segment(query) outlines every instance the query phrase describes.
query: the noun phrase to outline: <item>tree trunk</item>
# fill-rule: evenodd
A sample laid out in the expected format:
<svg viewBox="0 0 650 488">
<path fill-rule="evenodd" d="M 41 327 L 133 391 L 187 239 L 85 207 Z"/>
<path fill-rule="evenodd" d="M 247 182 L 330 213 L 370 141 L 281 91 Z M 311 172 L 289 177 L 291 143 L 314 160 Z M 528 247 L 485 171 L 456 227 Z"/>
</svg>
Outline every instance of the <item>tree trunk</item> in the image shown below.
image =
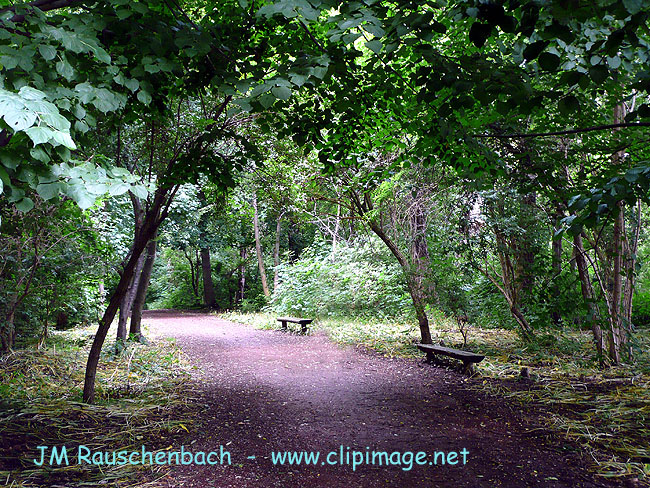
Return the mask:
<svg viewBox="0 0 650 488">
<path fill-rule="evenodd" d="M 280 261 L 279 257 L 280 253 L 281 224 L 282 214 L 279 214 L 276 221 L 276 236 L 274 250 L 274 273 L 273 286 L 274 292 L 277 290 L 279 282 L 279 268 Z"/>
<path fill-rule="evenodd" d="M 334 230 L 332 236 L 332 251 L 336 251 L 338 241 L 338 237 L 340 229 L 341 215 L 341 206 L 340 201 L 337 205 L 337 213 L 335 221 L 335 225 Z"/>
<path fill-rule="evenodd" d="M 127 340 L 127 321 L 130 314 L 131 314 L 133 301 L 140 281 L 141 272 L 144 262 L 144 255 L 141 255 L 138 260 L 134 274 L 131 283 L 120 304 L 118 323 L 116 349 L 120 349 L 122 343 Z"/>
<path fill-rule="evenodd" d="M 411 231 L 411 238 L 410 253 L 412 262 L 415 268 L 412 273 L 418 289 L 422 291 L 422 297 L 425 301 L 432 298 L 436 297 L 436 290 L 431 280 L 427 280 L 426 278 L 430 271 L 430 259 L 426 237 L 426 229 L 427 225 L 426 216 L 420 203 L 416 201 L 411 205 L 412 209 L 409 216 Z"/>
<path fill-rule="evenodd" d="M 240 247 L 240 264 L 238 268 L 238 290 L 235 299 L 235 303 L 240 303 L 244 299 L 245 285 L 245 262 L 247 258 L 247 250 L 245 246 Z"/>
<path fill-rule="evenodd" d="M 432 344 L 428 319 L 425 308 L 424 294 L 422 289 L 421 282 L 414 278 L 413 273 L 407 259 L 392 240 L 386 234 L 376 221 L 370 221 L 369 225 L 371 229 L 387 246 L 398 261 L 405 275 L 409 292 L 416 314 L 421 336 L 421 343 L 426 344 Z"/>
<path fill-rule="evenodd" d="M 210 250 L 207 248 L 202 248 L 200 252 L 201 257 L 201 261 L 203 281 L 203 288 L 204 306 L 207 308 L 212 309 L 216 308 L 216 300 L 213 280 L 212 278 Z"/>
<path fill-rule="evenodd" d="M 611 329 L 608 335 L 609 356 L 614 364 L 619 364 L 621 359 L 620 355 L 621 349 L 621 343 L 625 340 L 622 322 L 621 309 L 622 285 L 623 247 L 624 217 L 624 209 L 623 202 L 618 202 L 618 214 L 615 218 L 614 224 L 612 241 L 613 249 L 613 263 L 612 292 L 610 304 L 611 309 L 610 313 Z"/>
<path fill-rule="evenodd" d="M 151 239 L 146 246 L 146 256 L 135 296 L 133 302 L 129 335 L 140 342 L 145 342 L 141 329 L 141 324 L 142 314 L 150 281 L 152 271 L 156 256 L 156 236 L 155 232 Z"/>
<path fill-rule="evenodd" d="M 264 265 L 261 244 L 259 228 L 259 218 L 258 214 L 257 199 L 255 194 L 253 198 L 254 218 L 254 230 L 255 244 L 257 256 L 259 270 L 261 279 L 262 287 L 265 297 L 270 297 L 270 293 L 267 282 L 267 278 Z"/>
<path fill-rule="evenodd" d="M 83 395 L 83 401 L 87 403 L 93 403 L 95 399 L 95 378 L 102 347 L 109 329 L 114 319 L 120 304 L 132 278 L 139 258 L 148 242 L 155 234 L 159 226 L 167 214 L 167 208 L 160 214 L 170 189 L 159 187 L 155 194 L 152 205 L 145 216 L 141 230 L 135 237 L 132 253 L 125 266 L 117 286 L 110 299 L 106 311 L 102 317 L 90 351 L 86 366 Z"/>
<path fill-rule="evenodd" d="M 553 283 L 551 289 L 552 296 L 558 296 L 560 289 L 556 281 L 562 272 L 562 256 L 563 250 L 561 238 L 552 238 L 552 265 Z M 560 324 L 562 318 L 560 313 L 557 308 L 552 308 L 551 315 L 553 321 L 556 325 Z M 557 232 L 561 227 L 562 214 L 558 213 L 556 216 L 556 222 L 554 228 Z"/>
<path fill-rule="evenodd" d="M 14 344 L 15 337 L 14 316 L 14 311 L 10 311 L 6 317 L 4 326 L 0 334 L 0 339 L 2 347 L 2 352 L 8 352 L 12 351 Z"/>
<path fill-rule="evenodd" d="M 587 304 L 590 321 L 595 344 L 600 363 L 602 364 L 604 351 L 604 340 L 600 322 L 601 318 L 595 300 L 595 296 L 589 274 L 587 262 L 585 256 L 585 251 L 581 235 L 574 235 L 575 260 L 581 285 L 581 289 L 584 301 Z"/>
<path fill-rule="evenodd" d="M 191 284 L 193 293 L 197 300 L 200 299 L 200 296 L 198 288 L 198 284 L 199 278 L 198 274 L 199 264 L 197 258 L 196 266 L 192 256 L 191 258 L 190 254 L 188 254 L 186 250 L 183 250 L 185 256 L 188 262 L 190 267 L 191 277 Z"/>
</svg>

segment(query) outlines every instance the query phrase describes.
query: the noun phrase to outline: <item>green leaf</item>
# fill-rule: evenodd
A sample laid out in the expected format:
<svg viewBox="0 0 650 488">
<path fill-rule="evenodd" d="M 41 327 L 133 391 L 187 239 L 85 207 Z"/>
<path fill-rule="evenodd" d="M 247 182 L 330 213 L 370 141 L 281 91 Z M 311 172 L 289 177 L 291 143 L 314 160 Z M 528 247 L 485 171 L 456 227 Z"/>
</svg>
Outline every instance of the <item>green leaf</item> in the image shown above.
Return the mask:
<svg viewBox="0 0 650 488">
<path fill-rule="evenodd" d="M 109 195 L 112 196 L 116 196 L 121 195 L 129 191 L 131 186 L 126 183 L 120 182 L 121 183 L 112 184 L 109 188 Z"/>
<path fill-rule="evenodd" d="M 74 77 L 74 69 L 65 59 L 56 63 L 56 71 L 68 81 L 72 80 Z"/>
<path fill-rule="evenodd" d="M 93 206 L 96 200 L 96 197 L 88 193 L 83 185 L 75 184 L 77 185 L 70 185 L 67 190 L 66 193 L 69 197 L 73 199 L 82 210 L 85 210 Z"/>
<path fill-rule="evenodd" d="M 609 74 L 608 68 L 601 64 L 600 65 L 596 65 L 589 68 L 589 75 L 595 83 L 600 84 L 604 82 L 607 78 Z"/>
<path fill-rule="evenodd" d="M 91 182 L 86 185 L 88 192 L 94 195 L 103 195 L 109 190 L 109 186 L 108 185 L 104 183 Z"/>
<path fill-rule="evenodd" d="M 148 195 L 148 192 L 146 188 L 142 185 L 135 185 L 131 187 L 131 189 L 132 193 L 137 197 L 141 199 L 146 199 Z"/>
<path fill-rule="evenodd" d="M 111 60 L 112 61 L 110 56 L 103 48 L 99 47 L 93 47 L 92 50 L 96 58 L 100 61 L 106 64 L 111 64 Z"/>
<path fill-rule="evenodd" d="M 75 150 L 77 148 L 69 133 L 61 131 L 53 131 L 52 136 L 52 140 L 57 144 L 62 145 L 66 147 L 71 150 Z"/>
<path fill-rule="evenodd" d="M 42 57 L 47 61 L 49 61 L 55 58 L 56 54 L 56 48 L 52 46 L 44 44 L 38 45 L 38 49 Z"/>
<path fill-rule="evenodd" d="M 47 124 L 55 129 L 62 131 L 69 131 L 71 125 L 69 121 L 64 117 L 58 113 L 53 113 L 43 113 L 40 118 Z"/>
<path fill-rule="evenodd" d="M 276 100 L 276 97 L 269 93 L 266 93 L 259 97 L 260 104 L 264 107 L 263 108 L 267 109 L 273 105 Z"/>
<path fill-rule="evenodd" d="M 380 53 L 383 47 L 383 45 L 381 41 L 377 40 L 373 40 L 365 43 L 366 47 L 367 47 L 376 54 Z"/>
<path fill-rule="evenodd" d="M 621 64 L 621 58 L 618 56 L 615 56 L 611 57 L 607 57 L 607 62 L 609 66 L 611 69 L 615 70 L 619 68 Z"/>
<path fill-rule="evenodd" d="M 118 9 L 116 12 L 117 15 L 119 20 L 123 20 L 131 16 L 133 13 L 132 11 L 125 9 Z"/>
<path fill-rule="evenodd" d="M 30 198 L 26 197 L 15 203 L 16 208 L 20 211 L 24 213 L 28 212 L 34 207 L 34 203 Z"/>
<path fill-rule="evenodd" d="M 283 100 L 288 100 L 291 96 L 291 90 L 288 88 L 284 86 L 276 86 L 272 88 L 271 93 L 277 98 Z"/>
<path fill-rule="evenodd" d="M 290 77 L 290 82 L 299 87 L 303 85 L 307 80 L 309 76 L 297 74 L 291 74 Z"/>
<path fill-rule="evenodd" d="M 36 191 L 42 199 L 47 201 L 56 197 L 59 193 L 61 188 L 61 184 L 57 182 L 53 182 L 55 183 L 50 183 L 40 184 L 36 187 Z"/>
<path fill-rule="evenodd" d="M 469 33 L 469 38 L 475 46 L 479 48 L 483 46 L 487 40 L 491 33 L 492 28 L 489 24 L 485 24 L 480 22 L 474 22 L 471 27 Z"/>
<path fill-rule="evenodd" d="M 629 13 L 633 15 L 636 14 L 641 11 L 641 10 L 643 6 L 643 0 L 623 0 L 623 4 L 625 8 Z"/>
<path fill-rule="evenodd" d="M 546 41 L 538 41 L 529 45 L 524 49 L 523 54 L 525 60 L 530 61 L 535 59 L 539 56 L 549 43 Z"/>
<path fill-rule="evenodd" d="M 547 52 L 543 52 L 545 53 L 540 54 L 538 60 L 539 65 L 543 70 L 548 71 L 555 71 L 558 67 L 560 63 L 560 59 L 557 55 Z"/>
<path fill-rule="evenodd" d="M 44 163 L 49 163 L 51 159 L 47 152 L 47 151 L 44 150 L 42 146 L 36 146 L 30 150 L 30 155 L 35 159 Z"/>
<path fill-rule="evenodd" d="M 122 178 L 131 176 L 131 174 L 126 168 L 118 167 L 112 167 L 110 171 L 114 178 Z"/>
<path fill-rule="evenodd" d="M 0 115 L 3 115 L 7 113 L 22 110 L 25 106 L 23 101 L 14 93 L 3 90 L 0 87 Z"/>
<path fill-rule="evenodd" d="M 4 119 L 7 124 L 15 131 L 22 131 L 32 126 L 36 120 L 37 116 L 34 112 L 23 109 L 24 110 L 13 110 L 8 112 L 4 114 Z"/>
<path fill-rule="evenodd" d="M 146 14 L 149 10 L 148 6 L 144 3 L 140 2 L 134 2 L 130 4 L 130 5 L 133 10 L 141 14 Z"/>
<path fill-rule="evenodd" d="M 151 103 L 152 99 L 151 95 L 146 91 L 146 90 L 142 89 L 138 92 L 137 97 L 137 99 L 145 105 L 149 105 Z"/>
<path fill-rule="evenodd" d="M 134 92 L 138 90 L 139 86 L 139 81 L 136 79 L 127 79 L 124 83 L 125 86 L 132 92 Z"/>
<path fill-rule="evenodd" d="M 385 34 L 385 32 L 383 28 L 377 25 L 371 23 L 367 23 L 363 25 L 363 29 L 372 34 L 376 37 L 379 38 L 383 37 Z M 345 37 L 344 35 L 344 39 L 345 41 Z"/>
<path fill-rule="evenodd" d="M 575 96 L 567 96 L 559 101 L 558 106 L 560 112 L 564 115 L 569 115 L 578 112 L 580 109 L 580 104 L 578 100 Z"/>
</svg>

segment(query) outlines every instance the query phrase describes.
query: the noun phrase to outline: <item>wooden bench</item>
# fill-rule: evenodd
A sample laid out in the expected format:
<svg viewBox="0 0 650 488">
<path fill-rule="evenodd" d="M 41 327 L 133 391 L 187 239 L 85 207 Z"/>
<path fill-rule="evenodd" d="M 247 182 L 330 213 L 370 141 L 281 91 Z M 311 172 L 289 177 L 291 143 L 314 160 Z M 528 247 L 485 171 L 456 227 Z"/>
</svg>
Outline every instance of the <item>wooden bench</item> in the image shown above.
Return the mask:
<svg viewBox="0 0 650 488">
<path fill-rule="evenodd" d="M 463 371 L 470 374 L 473 370 L 473 364 L 481 361 L 486 357 L 483 355 L 477 354 L 470 352 L 454 349 L 436 345 L 426 344 L 417 344 L 417 347 L 422 351 L 426 353 L 428 362 L 433 361 L 434 355 L 442 355 L 461 360 L 463 363 Z"/>
<path fill-rule="evenodd" d="M 298 318 L 292 317 L 279 317 L 277 320 L 282 323 L 282 330 L 288 330 L 288 323 L 293 323 L 300 324 L 301 328 L 301 333 L 306 334 L 308 329 L 308 325 L 313 322 L 313 319 Z"/>
</svg>

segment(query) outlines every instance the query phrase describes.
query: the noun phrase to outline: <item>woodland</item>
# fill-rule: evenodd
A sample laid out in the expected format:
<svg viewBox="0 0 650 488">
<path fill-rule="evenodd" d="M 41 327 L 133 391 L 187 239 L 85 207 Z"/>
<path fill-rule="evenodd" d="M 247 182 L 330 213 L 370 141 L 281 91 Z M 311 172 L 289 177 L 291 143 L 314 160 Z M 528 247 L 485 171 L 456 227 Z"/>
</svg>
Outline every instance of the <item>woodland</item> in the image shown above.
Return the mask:
<svg viewBox="0 0 650 488">
<path fill-rule="evenodd" d="M 55 431 L 90 432 L 83 415 L 109 418 L 112 410 L 131 416 L 129 436 L 152 435 L 157 427 L 182 436 L 191 403 L 181 394 L 189 361 L 173 343 L 150 338 L 146 310 L 200 310 L 261 329 L 276 328 L 278 316 L 310 317 L 330 341 L 375 350 L 385 356 L 422 360 L 414 344 L 443 344 L 484 354 L 471 388 L 533 410 L 548 431 L 569 439 L 601 482 L 641 486 L 650 479 L 650 226 L 650 2 L 646 0 L 393 0 L 105 0 L 0 1 L 0 423 L 3 479 L 26 469 L 16 452 L 32 454 L 38 438 L 60 439 Z M 14 486 L 49 486 L 32 465 Z M 110 422 L 92 434 L 115 440 L 126 431 Z"/>
</svg>

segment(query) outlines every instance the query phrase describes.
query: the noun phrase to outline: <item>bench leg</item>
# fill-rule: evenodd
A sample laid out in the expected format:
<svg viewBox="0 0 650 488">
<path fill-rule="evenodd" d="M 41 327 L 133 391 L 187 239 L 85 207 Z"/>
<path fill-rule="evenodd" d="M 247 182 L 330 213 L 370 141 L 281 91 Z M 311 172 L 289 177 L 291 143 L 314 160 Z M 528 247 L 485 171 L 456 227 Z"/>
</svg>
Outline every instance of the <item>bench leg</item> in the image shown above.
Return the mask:
<svg viewBox="0 0 650 488">
<path fill-rule="evenodd" d="M 283 330 L 288 330 L 287 322 L 285 321 L 281 321 L 281 326 Z"/>
<path fill-rule="evenodd" d="M 470 375 L 473 375 L 475 371 L 472 362 L 463 362 L 463 373 Z"/>
<path fill-rule="evenodd" d="M 426 355 L 426 362 L 428 363 L 432 363 L 434 360 L 434 355 L 432 352 L 428 352 L 427 350 Z"/>
<path fill-rule="evenodd" d="M 301 332 L 304 336 L 307 332 L 307 324 L 303 323 L 301 325 Z"/>
</svg>

